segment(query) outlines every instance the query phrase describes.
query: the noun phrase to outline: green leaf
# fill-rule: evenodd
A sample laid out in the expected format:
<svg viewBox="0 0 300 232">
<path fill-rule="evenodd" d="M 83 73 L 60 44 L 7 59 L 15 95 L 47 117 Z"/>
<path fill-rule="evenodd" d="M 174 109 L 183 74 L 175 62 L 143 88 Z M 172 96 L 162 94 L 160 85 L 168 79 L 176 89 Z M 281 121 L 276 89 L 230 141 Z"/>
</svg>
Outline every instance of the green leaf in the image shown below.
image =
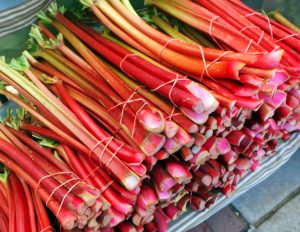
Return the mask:
<svg viewBox="0 0 300 232">
<path fill-rule="evenodd" d="M 30 39 L 37 42 L 41 47 L 44 47 L 46 44 L 46 40 L 42 33 L 40 31 L 39 27 L 37 25 L 33 25 L 31 28 L 29 35 Z"/>
<path fill-rule="evenodd" d="M 0 89 L 3 90 L 6 88 L 7 84 L 7 83 L 2 80 L 0 80 Z"/>
<path fill-rule="evenodd" d="M 7 118 L 11 118 L 13 115 L 13 109 L 9 108 L 6 110 L 6 116 Z"/>
<path fill-rule="evenodd" d="M 152 18 L 154 16 L 158 15 L 158 13 L 156 9 L 154 7 L 150 6 L 148 7 L 144 10 L 140 12 L 141 18 L 146 22 L 152 26 L 153 28 L 157 28 L 157 25 L 153 23 Z"/>
<path fill-rule="evenodd" d="M 55 77 L 50 77 L 45 74 L 41 74 L 40 79 L 44 84 L 53 84 L 57 82 L 59 80 Z"/>
<path fill-rule="evenodd" d="M 82 11 L 86 9 L 84 9 L 72 8 L 70 12 L 71 12 L 72 16 L 74 16 L 76 19 L 81 20 L 83 19 L 83 12 Z"/>
<path fill-rule="evenodd" d="M 10 64 L 10 67 L 18 71 L 22 72 L 30 67 L 30 65 L 26 57 L 22 55 L 21 57 L 14 59 L 13 58 Z"/>
<path fill-rule="evenodd" d="M 83 10 L 89 8 L 94 4 L 92 0 L 80 0 L 80 2 L 83 6 Z"/>
<path fill-rule="evenodd" d="M 172 18 L 171 23 L 172 24 L 174 29 L 177 31 L 179 31 L 179 27 L 180 23 L 177 19 Z"/>
<path fill-rule="evenodd" d="M 63 6 L 59 6 L 58 11 L 59 13 L 64 14 L 66 13 L 67 9 L 68 8 L 66 8 L 62 5 Z"/>
<path fill-rule="evenodd" d="M 46 41 L 45 46 L 45 48 L 52 49 L 53 49 L 58 46 L 62 44 L 63 40 L 63 38 L 62 34 L 58 34 L 58 35 L 56 39 L 57 40 L 48 39 L 50 40 Z"/>
<path fill-rule="evenodd" d="M 18 96 L 23 100 L 28 103 L 30 103 L 30 101 L 23 95 L 19 93 L 19 95 Z"/>
<path fill-rule="evenodd" d="M 32 137 L 38 140 L 42 140 L 44 137 L 38 134 L 34 133 L 32 133 Z"/>
<path fill-rule="evenodd" d="M 6 111 L 5 117 L 1 119 L 1 122 L 13 128 L 18 129 L 20 128 L 21 120 L 21 118 L 24 118 L 25 113 L 25 109 L 23 113 L 20 109 L 21 108 L 18 108 L 15 110 L 11 108 L 8 108 Z"/>
<path fill-rule="evenodd" d="M 22 120 L 20 121 L 24 120 L 25 114 L 25 109 L 23 108 L 20 108 L 16 109 L 16 112 L 19 120 Z"/>
<path fill-rule="evenodd" d="M 56 13 L 65 14 L 65 13 L 67 10 L 63 5 L 57 6 L 59 5 L 55 2 L 53 2 L 49 5 L 48 9 L 47 9 L 51 16 L 54 16 Z"/>
<path fill-rule="evenodd" d="M 5 167 L 3 171 L 4 172 L 0 173 L 0 181 L 4 183 L 6 182 L 10 173 L 10 171 L 6 168 Z M 4 167 L 4 166 L 5 165 L 1 164 L 2 167 Z"/>
<path fill-rule="evenodd" d="M 35 39 L 31 38 L 30 38 L 26 41 L 27 45 L 27 49 L 31 52 L 33 52 L 39 50 L 39 46 Z"/>
<path fill-rule="evenodd" d="M 39 143 L 40 145 L 45 147 L 54 148 L 58 145 L 58 141 L 57 143 L 56 141 L 46 137 L 44 137 L 44 139 L 43 137 L 41 141 L 39 141 Z"/>
<path fill-rule="evenodd" d="M 52 23 L 52 19 L 49 17 L 47 15 L 44 11 L 42 11 L 38 13 L 37 16 L 44 24 L 51 24 Z"/>
</svg>

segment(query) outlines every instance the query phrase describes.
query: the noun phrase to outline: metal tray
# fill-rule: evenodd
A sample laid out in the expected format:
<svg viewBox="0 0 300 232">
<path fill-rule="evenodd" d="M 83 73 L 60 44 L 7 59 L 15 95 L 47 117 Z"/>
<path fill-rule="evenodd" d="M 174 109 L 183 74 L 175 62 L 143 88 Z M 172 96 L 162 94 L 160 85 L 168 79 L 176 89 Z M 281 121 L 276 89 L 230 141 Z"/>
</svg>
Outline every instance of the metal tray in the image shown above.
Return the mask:
<svg viewBox="0 0 300 232">
<path fill-rule="evenodd" d="M 1 11 L 0 18 L 0 37 L 8 34 L 18 30 L 26 26 L 30 25 L 36 20 L 36 16 L 35 16 L 37 12 L 44 9 L 50 4 L 51 0 L 29 0 L 12 8 L 6 9 L 8 10 Z"/>
</svg>

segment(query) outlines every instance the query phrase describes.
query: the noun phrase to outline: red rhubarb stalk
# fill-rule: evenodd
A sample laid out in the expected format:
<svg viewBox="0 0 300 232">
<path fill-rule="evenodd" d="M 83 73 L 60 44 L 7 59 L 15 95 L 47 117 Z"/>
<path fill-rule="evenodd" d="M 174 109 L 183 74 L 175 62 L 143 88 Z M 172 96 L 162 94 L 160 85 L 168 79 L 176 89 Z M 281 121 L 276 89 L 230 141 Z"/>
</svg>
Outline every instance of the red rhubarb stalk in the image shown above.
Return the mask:
<svg viewBox="0 0 300 232">
<path fill-rule="evenodd" d="M 282 53 L 283 55 L 283 50 L 279 50 L 268 54 L 259 55 L 228 52 L 224 53 L 224 51 L 216 49 L 202 47 L 202 50 L 206 59 L 209 60 L 213 60 L 217 59 L 231 61 L 239 61 L 245 63 L 250 66 L 255 66 L 268 69 L 277 67 L 281 59 Z M 133 25 L 141 31 L 153 39 L 161 44 L 165 45 L 172 38 L 150 26 L 146 23 L 141 18 L 137 17 L 131 13 L 121 4 L 119 0 L 110 0 L 111 3 L 118 11 L 124 17 Z M 201 53 L 200 46 L 185 42 L 181 40 L 173 40 L 168 46 L 168 47 L 185 54 L 197 57 L 201 57 Z M 198 13 L 206 10 L 198 5 L 196 4 L 192 7 L 200 7 Z M 209 17 L 215 17 L 213 14 Z"/>
</svg>

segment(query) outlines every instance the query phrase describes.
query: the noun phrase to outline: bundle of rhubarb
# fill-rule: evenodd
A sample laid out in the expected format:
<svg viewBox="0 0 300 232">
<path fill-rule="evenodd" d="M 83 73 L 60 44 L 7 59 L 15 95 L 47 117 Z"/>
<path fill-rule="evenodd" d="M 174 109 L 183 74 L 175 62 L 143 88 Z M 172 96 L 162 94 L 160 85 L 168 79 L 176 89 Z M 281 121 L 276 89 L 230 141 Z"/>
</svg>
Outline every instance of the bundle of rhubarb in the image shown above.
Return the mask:
<svg viewBox="0 0 300 232">
<path fill-rule="evenodd" d="M 0 221 L 1 231 L 52 231 L 52 227 L 44 205 L 42 201 L 38 195 L 33 191 L 29 187 L 22 178 L 20 178 L 13 173 L 11 173 L 6 169 L 2 169 L 0 177 Z"/>
<path fill-rule="evenodd" d="M 241 178 L 250 171 L 255 171 L 262 160 L 274 152 L 280 139 L 288 139 L 291 133 L 300 129 L 300 93 L 298 77 L 300 70 L 298 62 L 299 36 L 286 27 L 247 7 L 238 1 L 147 0 L 153 9 L 143 11 L 144 18 L 136 13 L 128 0 L 79 0 L 92 13 L 105 30 L 99 32 L 80 21 L 65 15 L 65 8 L 52 4 L 47 11 L 39 14 L 41 22 L 30 30 L 29 50 L 9 64 L 0 59 L 1 93 L 18 104 L 26 115 L 16 120 L 10 115 L 0 127 L 0 161 L 31 188 L 32 196 L 40 199 L 58 219 L 62 231 L 144 231 L 166 231 L 170 221 L 175 219 L 190 207 L 194 210 L 204 210 L 215 202 L 221 192 L 228 196 L 236 189 Z M 31 227 L 45 228 L 33 223 Z"/>
<path fill-rule="evenodd" d="M 41 146 L 28 135 L 23 132 L 1 124 L 0 155 L 0 162 L 17 175 L 12 174 L 8 177 L 5 171 L 2 178 L 3 185 L 2 189 L 6 189 L 7 192 L 2 192 L 3 200 L 7 199 L 6 206 L 6 217 L 9 228 L 15 227 L 15 231 L 52 231 L 47 214 L 44 207 L 47 207 L 58 220 L 62 228 L 69 230 L 76 228 L 99 228 L 101 221 L 107 220 L 99 217 L 100 212 L 106 212 L 110 206 L 109 202 L 105 198 L 101 191 L 106 190 L 97 185 L 97 189 L 91 186 L 87 175 L 85 179 L 75 173 L 75 169 L 60 159 L 64 155 L 63 151 L 69 152 L 66 145 L 65 150 L 57 148 L 58 153 L 55 153 L 51 150 Z"/>
<path fill-rule="evenodd" d="M 132 63 L 139 59 L 135 55 L 141 56 L 153 64 L 170 68 L 197 81 L 205 88 L 210 91 L 219 102 L 219 106 L 198 129 L 200 133 L 193 137 L 205 136 L 208 140 L 203 144 L 182 150 L 181 155 L 185 158 L 190 154 L 193 161 L 197 160 L 201 164 L 209 159 L 215 159 L 223 152 L 218 152 L 217 144 L 223 144 L 225 153 L 219 160 L 218 164 L 210 164 L 209 168 L 214 167 L 218 172 L 212 171 L 210 175 L 215 184 L 209 186 L 208 191 L 212 188 L 221 188 L 225 194 L 231 194 L 239 180 L 249 169 L 254 170 L 259 166 L 259 161 L 274 151 L 280 138 L 287 139 L 290 133 L 299 129 L 299 90 L 298 79 L 299 71 L 298 52 L 299 46 L 298 35 L 264 15 L 249 8 L 239 1 L 204 1 L 150 0 L 146 3 L 155 7 L 154 14 L 146 16 L 146 22 L 135 12 L 128 1 L 108 0 L 99 1 L 81 0 L 82 4 L 90 9 L 94 14 L 118 39 L 107 33 L 103 33 L 102 36 L 130 51 L 133 55 L 124 55 L 123 64 Z M 107 42 L 90 30 L 86 29 L 81 25 L 86 32 L 103 44 Z M 122 69 L 128 75 L 133 79 L 143 81 L 138 74 L 134 74 Z M 179 25 L 173 26 L 174 17 L 181 21 Z M 77 34 L 81 39 L 89 44 L 81 35 Z M 222 11 L 229 8 L 230 13 Z M 189 170 L 198 169 L 197 165 Z M 99 55 L 105 56 L 100 50 Z M 231 146 L 226 150 L 229 142 Z M 112 62 L 109 57 L 104 57 Z M 159 10 L 167 13 L 163 14 Z"/>
</svg>

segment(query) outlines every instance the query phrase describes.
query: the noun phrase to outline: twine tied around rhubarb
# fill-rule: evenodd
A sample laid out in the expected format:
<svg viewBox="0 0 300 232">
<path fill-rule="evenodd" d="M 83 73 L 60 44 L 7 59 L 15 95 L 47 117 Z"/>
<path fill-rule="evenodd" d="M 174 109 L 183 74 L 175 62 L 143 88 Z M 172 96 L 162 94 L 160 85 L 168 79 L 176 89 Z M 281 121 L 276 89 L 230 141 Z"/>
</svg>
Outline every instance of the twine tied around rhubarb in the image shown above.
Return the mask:
<svg viewBox="0 0 300 232">
<path fill-rule="evenodd" d="M 51 199 L 55 193 L 58 189 L 73 181 L 81 180 L 80 179 L 80 178 L 76 176 L 76 177 L 70 179 L 62 183 L 58 186 L 55 188 L 54 189 L 51 193 L 47 200 L 45 204 L 46 204 L 47 207 L 48 205 L 48 204 Z M 77 185 L 79 182 L 74 183 Z M 65 198 L 68 193 L 63 197 Z"/>
<path fill-rule="evenodd" d="M 161 61 L 161 56 L 163 52 L 167 49 L 169 44 L 170 44 L 174 41 L 181 41 L 178 39 L 170 38 L 165 44 L 158 54 L 157 56 L 157 60 L 160 61 Z"/>
<path fill-rule="evenodd" d="M 47 226 L 49 227 L 46 227 L 40 230 L 39 232 L 46 232 L 47 230 L 54 231 L 55 231 L 53 227 L 51 226 Z"/>
<path fill-rule="evenodd" d="M 46 175 L 41 178 L 40 179 L 37 184 L 37 185 L 34 190 L 35 194 L 37 194 L 37 192 L 41 184 L 45 179 L 53 177 L 59 175 L 72 175 L 76 176 L 74 172 L 68 171 L 70 172 L 59 172 Z"/>
<path fill-rule="evenodd" d="M 86 181 L 88 178 L 93 176 L 94 174 L 95 176 L 95 173 L 98 169 L 102 167 L 102 165 L 99 165 L 93 169 L 87 176 L 85 176 L 83 180 Z"/>
<path fill-rule="evenodd" d="M 229 54 L 234 52 L 232 51 L 225 51 L 225 52 L 210 63 L 210 65 L 219 61 L 224 57 Z"/>
<path fill-rule="evenodd" d="M 275 48 L 271 51 L 276 51 L 282 48 L 279 46 L 275 46 Z"/>
<path fill-rule="evenodd" d="M 146 86 L 142 85 L 137 86 L 134 90 L 133 88 L 133 92 L 139 93 L 138 90 L 142 88 L 146 88 Z"/>
<path fill-rule="evenodd" d="M 213 30 L 213 25 L 214 21 L 218 19 L 219 18 L 221 17 L 219 16 L 217 16 L 215 17 L 210 20 L 209 32 L 208 33 L 215 43 L 221 48 L 223 48 L 221 44 L 214 38 L 212 30 Z"/>
<path fill-rule="evenodd" d="M 112 132 L 112 136 L 115 137 L 116 137 L 118 133 L 122 130 L 123 130 L 122 126 L 118 127 L 115 131 Z"/>
<path fill-rule="evenodd" d="M 128 99 L 122 102 L 120 102 L 114 106 L 109 109 L 108 108 L 108 113 L 109 112 L 116 108 L 120 106 L 122 106 L 121 116 L 120 119 L 119 123 L 122 124 L 125 112 L 126 112 L 125 109 L 128 104 L 133 103 L 141 101 L 143 104 L 140 108 L 135 114 L 134 125 L 132 131 L 134 132 L 135 130 L 136 121 L 138 116 L 138 115 L 143 108 L 148 105 L 148 103 L 145 99 L 141 97 L 135 99 L 131 99 L 138 93 L 137 91 L 133 91 L 131 95 L 130 95 Z M 137 90 L 143 86 L 140 86 L 136 88 Z M 133 137 L 134 133 L 132 133 L 132 137 Z"/>
<path fill-rule="evenodd" d="M 299 33 L 293 33 L 295 34 L 291 34 L 284 37 L 275 41 L 275 43 L 277 43 L 289 38 L 293 37 L 298 36 L 300 35 Z"/>
<path fill-rule="evenodd" d="M 260 37 L 258 41 L 257 40 L 257 44 L 261 44 L 260 43 L 262 40 L 264 36 L 265 32 L 264 33 L 263 29 Z"/>
<path fill-rule="evenodd" d="M 59 214 L 66 198 L 76 186 L 80 183 L 85 183 L 82 181 L 78 181 L 81 180 L 74 172 L 56 172 L 58 173 L 54 173 L 44 176 L 39 180 L 37 185 L 35 189 L 35 192 L 36 194 L 39 187 L 43 180 L 59 175 L 65 175 L 63 174 L 73 175 L 74 177 L 60 184 L 60 185 L 53 189 L 45 203 L 47 207 L 49 202 L 51 200 L 56 191 L 60 188 L 73 181 L 76 181 L 76 183 L 71 186 L 68 190 L 66 194 L 64 195 L 57 212 L 56 214 L 57 218 Z"/>
<path fill-rule="evenodd" d="M 113 154 L 110 159 L 106 164 L 106 166 L 109 166 L 112 161 L 120 150 L 124 147 L 125 144 L 123 142 L 118 148 L 117 150 L 116 148 L 116 150 Z"/>
<path fill-rule="evenodd" d="M 136 125 L 138 116 L 141 111 L 145 106 L 149 105 L 149 104 L 145 99 L 141 97 L 142 98 L 135 99 L 138 100 L 142 100 L 143 104 L 138 110 L 135 114 L 135 116 L 132 130 L 131 137 L 133 138 L 136 131 Z M 145 88 L 147 87 L 140 85 L 142 86 L 138 86 L 134 89 L 132 94 L 127 101 L 126 105 L 127 104 L 130 103 L 131 99 L 135 94 L 139 94 L 138 91 L 141 88 Z M 125 109 L 124 106 L 122 110 L 122 116 Z"/>
<path fill-rule="evenodd" d="M 199 46 L 199 48 L 203 62 L 205 69 L 202 73 L 200 77 L 200 80 L 199 81 L 201 82 L 205 73 L 207 73 L 205 74 L 213 80 L 216 81 L 209 73 L 208 70 L 211 66 L 220 60 L 227 55 L 233 52 L 231 51 L 226 51 L 221 55 L 212 61 L 207 65 L 207 64 L 203 48 L 202 46 Z"/>
<path fill-rule="evenodd" d="M 267 14 L 264 13 L 263 15 L 264 15 L 269 25 L 269 29 L 270 35 L 272 38 L 273 39 L 274 39 L 273 30 L 273 29 L 270 19 Z M 254 15 L 260 15 L 258 16 L 262 15 L 261 13 L 257 12 L 252 12 L 254 13 L 250 13 L 243 16 L 246 17 L 246 18 Z"/>
<path fill-rule="evenodd" d="M 107 151 L 108 149 L 109 144 L 113 141 L 114 137 L 115 136 L 109 136 L 111 137 L 106 137 L 105 139 L 98 141 L 95 145 L 90 151 L 89 157 L 91 160 L 91 156 L 94 151 L 98 146 L 106 141 L 108 141 L 105 145 L 98 157 L 100 162 L 100 167 L 103 168 L 103 157 L 105 153 L 106 149 Z M 108 167 L 113 160 L 116 156 L 119 151 L 125 146 L 125 143 L 121 143 L 120 145 L 112 155 L 109 160 L 109 161 L 105 163 L 105 166 Z M 107 171 L 111 174 L 109 169 L 107 168 Z"/>
<path fill-rule="evenodd" d="M 244 52 L 246 54 L 247 54 L 253 42 L 254 42 L 252 38 L 249 42 L 249 43 Z"/>
<path fill-rule="evenodd" d="M 131 135 L 132 139 L 133 138 L 136 131 L 137 118 L 139 114 L 146 105 L 148 105 L 147 101 L 146 103 L 145 101 L 143 104 L 138 110 L 135 115 L 134 120 L 133 127 Z"/>
<path fill-rule="evenodd" d="M 99 165 L 93 169 L 84 179 L 85 182 L 89 177 L 90 177 L 94 175 L 95 175 L 96 171 L 100 168 L 102 168 L 102 165 Z M 113 179 L 109 182 L 99 190 L 100 192 L 101 193 L 102 193 L 108 189 L 114 182 L 115 184 L 115 179 L 114 181 Z"/>
<path fill-rule="evenodd" d="M 64 196 L 62 200 L 58 210 L 56 214 L 56 216 L 57 218 L 62 208 L 64 202 L 66 198 L 77 185 L 81 183 L 86 183 L 82 181 L 79 181 L 75 183 L 67 192 Z"/>
<path fill-rule="evenodd" d="M 102 165 L 99 165 L 93 169 L 84 179 L 85 182 L 88 178 L 93 176 L 94 174 L 95 176 L 96 171 L 100 168 L 102 168 Z M 99 190 L 100 192 L 101 193 L 102 193 L 108 189 L 114 182 L 115 184 L 115 179 L 114 181 L 113 179 L 109 182 Z"/>
<path fill-rule="evenodd" d="M 101 166 L 103 167 L 102 161 L 103 157 L 103 156 L 105 152 L 108 148 L 109 144 L 113 141 L 114 137 L 112 136 L 108 137 L 107 137 L 97 142 L 94 147 L 90 150 L 89 157 L 91 160 L 91 157 L 96 148 L 100 146 L 103 142 L 108 141 L 105 145 L 101 152 L 102 153 L 98 155 L 100 156 L 98 157 L 100 161 Z"/>
<path fill-rule="evenodd" d="M 253 28 L 257 29 L 261 29 L 257 26 L 255 25 L 249 25 L 244 27 L 239 31 L 242 32 L 245 30 Z"/>
<path fill-rule="evenodd" d="M 150 90 L 154 92 L 165 86 L 169 84 L 173 84 L 169 93 L 169 98 L 172 103 L 172 104 L 176 106 L 175 102 L 172 99 L 172 92 L 175 87 L 177 82 L 181 80 L 186 80 L 186 78 L 182 78 L 182 79 L 179 78 L 179 74 L 176 74 L 176 79 L 170 81 L 162 84 L 154 89 Z M 140 57 L 136 54 L 127 54 L 122 60 L 120 63 L 119 68 L 125 73 L 130 76 L 124 69 L 123 66 L 124 62 L 130 57 L 136 56 Z M 179 39 L 171 39 L 165 44 L 164 48 L 160 51 L 158 58 L 162 52 L 165 48 L 166 49 L 169 44 L 173 41 Z M 137 86 L 139 87 L 135 88 L 134 93 L 136 93 L 139 88 L 146 88 L 143 86 Z M 111 110 L 110 108 L 109 110 Z M 134 136 L 134 133 L 133 134 Z"/>
<path fill-rule="evenodd" d="M 116 181 L 112 180 L 109 182 L 99 190 L 101 194 L 102 193 L 105 192 L 113 183 L 114 185 L 114 182 Z"/>
<path fill-rule="evenodd" d="M 261 34 L 257 42 L 255 43 L 259 44 L 260 44 L 260 43 L 262 40 L 265 32 L 258 27 L 258 26 L 253 25 L 249 25 L 245 27 L 243 27 L 240 31 L 241 33 L 245 30 L 253 28 L 255 29 L 259 29 L 261 32 Z"/>
<path fill-rule="evenodd" d="M 200 80 L 199 81 L 201 82 L 203 78 L 205 72 L 207 76 L 211 78 L 212 78 L 209 73 L 208 70 L 209 67 L 206 63 L 206 61 L 204 53 L 202 46 L 199 46 L 200 51 L 202 58 L 202 60 L 204 65 L 204 69 L 202 73 L 201 74 Z"/>
<path fill-rule="evenodd" d="M 157 88 L 150 90 L 154 92 L 155 92 L 162 88 L 163 87 L 168 86 L 166 85 L 172 84 L 171 88 L 168 95 L 169 99 L 172 103 L 172 104 L 176 106 L 176 104 L 173 100 L 172 97 L 172 93 L 175 88 L 178 81 L 185 81 L 187 80 L 186 77 L 182 78 L 181 79 L 179 74 L 176 74 L 176 78 L 167 82 L 164 83 L 156 87 Z"/>
<path fill-rule="evenodd" d="M 176 116 L 182 115 L 184 113 L 181 112 L 175 113 L 176 109 L 175 105 L 172 105 L 172 110 L 170 114 L 165 117 L 165 120 L 171 120 Z"/>
<path fill-rule="evenodd" d="M 123 66 L 124 62 L 130 57 L 138 56 L 139 57 L 137 54 L 131 53 L 129 54 L 127 54 L 121 61 L 119 65 L 119 68 L 125 73 L 130 76 L 124 69 Z"/>
</svg>

